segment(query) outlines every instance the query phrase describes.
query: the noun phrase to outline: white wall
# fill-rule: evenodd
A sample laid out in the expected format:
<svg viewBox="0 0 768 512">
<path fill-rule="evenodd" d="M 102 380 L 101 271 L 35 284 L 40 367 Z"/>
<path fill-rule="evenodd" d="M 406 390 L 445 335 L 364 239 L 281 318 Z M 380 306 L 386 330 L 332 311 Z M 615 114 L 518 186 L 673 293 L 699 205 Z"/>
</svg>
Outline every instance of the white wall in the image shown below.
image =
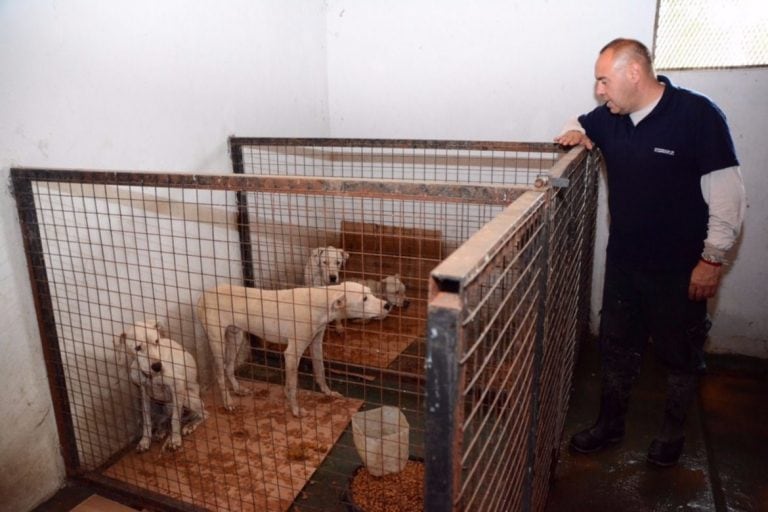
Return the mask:
<svg viewBox="0 0 768 512">
<path fill-rule="evenodd" d="M 232 134 L 272 136 L 327 136 L 328 118 L 325 48 L 325 5 L 311 0 L 231 0 L 224 2 L 177 0 L 99 1 L 11 0 L 0 3 L 0 180 L 7 185 L 9 168 L 16 165 L 107 169 L 229 171 L 226 138 Z M 5 390 L 0 399 L 0 511 L 26 511 L 63 485 L 63 464 L 58 451 L 58 440 L 14 204 L 6 185 L 0 188 L 0 294 L 3 306 L 0 310 L 0 383 Z"/>
<path fill-rule="evenodd" d="M 598 48 L 617 35 L 652 41 L 655 1 L 601 0 L 532 2 L 520 0 L 440 1 L 265 0 L 191 1 L 5 0 L 0 5 L 0 179 L 7 183 L 8 168 L 15 165 L 114 169 L 207 171 L 229 169 L 225 138 L 231 134 L 255 136 L 310 136 L 547 141 L 555 135 L 565 118 L 593 108 L 593 64 Z M 27 510 L 63 484 L 63 464 L 57 452 L 58 443 L 13 200 L 4 186 L 0 191 L 0 291 L 3 307 L 0 311 L 0 383 L 6 391 L 0 398 L 0 510 Z M 751 199 L 743 240 L 714 311 L 713 349 L 765 354 L 768 332 L 764 311 L 768 298 L 764 254 L 768 246 L 764 127 L 768 78 L 765 70 L 674 73 L 672 79 L 711 95 L 729 115 Z M 599 290 L 605 231 L 604 220 L 598 238 L 595 288 Z"/>
<path fill-rule="evenodd" d="M 594 106 L 592 94 L 594 56 L 604 43 L 620 35 L 651 41 L 656 2 L 612 2 L 604 0 L 568 1 L 450 0 L 390 0 L 386 2 L 362 2 L 351 0 L 328 0 L 328 63 L 330 128 L 334 137 L 354 137 L 550 141 L 567 117 Z"/>
</svg>

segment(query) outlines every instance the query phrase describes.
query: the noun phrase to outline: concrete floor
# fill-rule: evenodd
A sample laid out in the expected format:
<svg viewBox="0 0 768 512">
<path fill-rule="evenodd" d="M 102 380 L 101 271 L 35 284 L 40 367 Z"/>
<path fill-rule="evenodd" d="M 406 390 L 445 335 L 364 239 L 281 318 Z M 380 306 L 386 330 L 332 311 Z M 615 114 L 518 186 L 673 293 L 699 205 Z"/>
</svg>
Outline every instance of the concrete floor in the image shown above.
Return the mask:
<svg viewBox="0 0 768 512">
<path fill-rule="evenodd" d="M 634 389 L 628 417 L 626 437 L 622 443 L 597 454 L 585 455 L 570 452 L 568 442 L 572 434 L 591 425 L 597 415 L 599 388 L 599 365 L 595 341 L 582 343 L 574 381 L 574 387 L 564 433 L 560 459 L 551 491 L 546 512 L 590 511 L 644 512 L 649 511 L 768 511 L 768 361 L 742 357 L 713 356 L 708 359 L 708 371 L 702 382 L 699 401 L 691 412 L 686 427 L 686 447 L 677 467 L 662 469 L 647 464 L 645 460 L 647 449 L 661 423 L 666 375 L 654 359 L 651 346 L 646 353 L 640 378 Z"/>
<path fill-rule="evenodd" d="M 594 341 L 582 343 L 574 381 L 574 388 L 566 422 L 561 455 L 556 471 L 546 512 L 599 512 L 604 511 L 637 512 L 660 511 L 768 512 L 768 361 L 739 357 L 710 357 L 708 372 L 703 381 L 699 402 L 691 412 L 686 429 L 686 448 L 678 466 L 666 469 L 651 467 L 645 461 L 645 453 L 661 421 L 664 395 L 665 374 L 648 351 L 640 379 L 635 388 L 628 418 L 627 435 L 622 443 L 601 453 L 588 456 L 569 452 L 566 444 L 573 433 L 590 425 L 597 413 L 599 387 L 598 362 Z M 93 493 L 93 489 L 75 486 L 64 489 L 50 501 L 37 508 L 36 512 L 58 512 L 69 511 Z"/>
</svg>

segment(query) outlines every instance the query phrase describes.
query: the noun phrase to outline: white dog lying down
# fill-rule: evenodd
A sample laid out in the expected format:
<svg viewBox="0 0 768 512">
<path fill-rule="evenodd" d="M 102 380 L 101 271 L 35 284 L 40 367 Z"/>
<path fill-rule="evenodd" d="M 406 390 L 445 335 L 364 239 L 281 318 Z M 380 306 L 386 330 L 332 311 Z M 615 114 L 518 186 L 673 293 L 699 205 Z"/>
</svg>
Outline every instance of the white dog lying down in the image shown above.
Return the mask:
<svg viewBox="0 0 768 512">
<path fill-rule="evenodd" d="M 171 433 L 163 445 L 163 450 L 174 451 L 182 447 L 182 436 L 192 433 L 206 418 L 207 414 L 199 394 L 199 385 L 197 381 L 197 368 L 195 358 L 177 342 L 164 336 L 164 327 L 158 321 L 136 322 L 127 332 L 122 333 L 119 337 L 124 353 L 132 357 L 129 370 L 130 380 L 141 389 L 142 417 L 142 436 L 136 448 L 139 453 L 149 449 L 152 438 L 152 400 L 166 405 L 170 410 Z M 182 418 L 185 422 L 182 428 Z"/>
<path fill-rule="evenodd" d="M 293 415 L 298 417 L 302 414 L 297 401 L 298 363 L 303 353 L 310 345 L 314 377 L 322 392 L 330 396 L 341 396 L 328 388 L 325 378 L 322 341 L 327 324 L 342 314 L 355 318 L 382 318 L 387 315 L 391 306 L 373 295 L 369 289 L 358 283 L 344 283 L 339 285 L 320 287 L 309 287 L 279 290 L 267 290 L 229 285 L 222 285 L 204 292 L 197 304 L 197 314 L 207 334 L 213 357 L 215 374 L 226 410 L 233 410 L 234 406 L 228 390 L 227 380 L 237 395 L 248 394 L 240 385 L 234 375 L 237 354 L 245 338 L 244 331 L 259 337 L 265 342 L 285 344 L 285 393 Z"/>
<path fill-rule="evenodd" d="M 369 287 L 374 295 L 381 299 L 385 300 L 395 306 L 402 308 L 407 308 L 411 302 L 406 296 L 406 288 L 400 279 L 400 274 L 394 274 L 386 277 L 380 280 L 369 279 L 365 280 L 350 280 L 354 282 L 359 282 L 365 286 Z"/>
<path fill-rule="evenodd" d="M 389 304 L 402 308 L 407 308 L 410 302 L 406 295 L 406 288 L 400 279 L 400 274 L 395 274 L 384 278 L 380 280 L 371 279 L 363 280 L 347 280 L 346 283 L 352 282 L 359 283 L 371 289 L 372 293 L 377 297 L 385 301 Z M 340 334 L 344 332 L 342 317 L 336 318 L 335 327 L 336 332 Z"/>
<path fill-rule="evenodd" d="M 304 269 L 304 283 L 305 287 L 330 285 L 340 283 L 340 269 L 348 260 L 350 255 L 345 251 L 332 246 L 313 248 Z"/>
</svg>

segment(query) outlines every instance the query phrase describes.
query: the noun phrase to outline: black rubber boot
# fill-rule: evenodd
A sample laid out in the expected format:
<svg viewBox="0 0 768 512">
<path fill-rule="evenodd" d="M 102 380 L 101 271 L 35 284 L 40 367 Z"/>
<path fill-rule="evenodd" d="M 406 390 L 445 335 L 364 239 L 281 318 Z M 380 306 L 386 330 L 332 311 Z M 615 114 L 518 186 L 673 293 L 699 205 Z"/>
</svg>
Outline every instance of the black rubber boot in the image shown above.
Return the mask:
<svg viewBox="0 0 768 512">
<path fill-rule="evenodd" d="M 659 436 L 652 441 L 647 454 L 647 462 L 660 467 L 671 467 L 677 463 L 682 453 L 685 441 L 684 428 L 688 410 L 697 397 L 698 391 L 699 377 L 695 374 L 670 374 L 668 378 L 668 390 L 662 428 Z"/>
<path fill-rule="evenodd" d="M 676 465 L 682 453 L 685 440 L 684 435 L 675 440 L 669 441 L 663 441 L 657 438 L 652 441 L 647 454 L 647 461 L 656 466 L 665 468 Z"/>
<path fill-rule="evenodd" d="M 617 443 L 623 439 L 625 429 L 623 416 L 619 417 L 613 416 L 608 413 L 603 413 L 601 409 L 601 413 L 596 423 L 591 427 L 581 431 L 573 435 L 570 442 L 571 449 L 580 453 L 587 454 L 596 452 Z"/>
<path fill-rule="evenodd" d="M 615 364 L 608 365 L 604 361 L 604 367 L 609 367 L 603 374 L 601 381 L 600 413 L 594 425 L 573 435 L 570 442 L 571 449 L 580 453 L 587 454 L 596 452 L 617 443 L 623 439 L 625 432 L 625 420 L 632 385 L 636 377 L 637 356 L 621 367 Z"/>
<path fill-rule="evenodd" d="M 577 452 L 587 454 L 601 450 L 610 445 L 615 444 L 623 439 L 625 431 L 625 418 L 627 410 L 629 386 L 618 387 L 611 385 L 616 380 L 604 379 L 603 393 L 601 394 L 600 413 L 594 425 L 573 435 L 570 442 L 571 449 Z"/>
</svg>

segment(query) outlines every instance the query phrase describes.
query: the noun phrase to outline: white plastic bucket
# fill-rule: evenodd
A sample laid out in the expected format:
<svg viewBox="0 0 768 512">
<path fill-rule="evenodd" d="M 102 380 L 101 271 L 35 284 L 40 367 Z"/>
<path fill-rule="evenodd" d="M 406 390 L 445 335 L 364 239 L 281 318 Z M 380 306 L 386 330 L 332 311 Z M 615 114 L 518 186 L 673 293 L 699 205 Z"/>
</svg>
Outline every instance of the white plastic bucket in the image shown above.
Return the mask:
<svg viewBox="0 0 768 512">
<path fill-rule="evenodd" d="M 397 407 L 389 406 L 385 406 L 376 409 L 355 413 L 352 418 L 353 436 L 355 447 L 367 470 L 374 476 L 383 476 L 387 474 L 398 473 L 404 469 L 409 457 L 409 425 L 405 416 Z"/>
</svg>

